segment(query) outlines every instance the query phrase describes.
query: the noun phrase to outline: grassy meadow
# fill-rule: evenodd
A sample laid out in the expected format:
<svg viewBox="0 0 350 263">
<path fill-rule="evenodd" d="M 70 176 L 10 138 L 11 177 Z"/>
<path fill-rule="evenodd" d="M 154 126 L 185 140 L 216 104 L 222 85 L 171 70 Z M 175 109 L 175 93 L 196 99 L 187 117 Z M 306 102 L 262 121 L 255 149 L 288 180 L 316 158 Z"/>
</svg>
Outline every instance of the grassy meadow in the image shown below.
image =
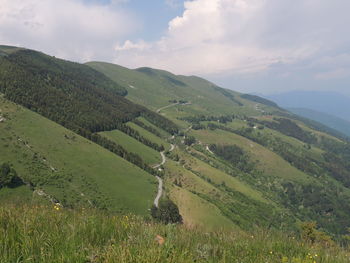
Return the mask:
<svg viewBox="0 0 350 263">
<path fill-rule="evenodd" d="M 126 149 L 130 152 L 135 153 L 142 157 L 144 161 L 148 164 L 153 165 L 161 162 L 161 158 L 159 152 L 145 145 L 128 135 L 118 130 L 111 130 L 113 131 L 100 132 L 99 134 L 120 145 Z"/>
<path fill-rule="evenodd" d="M 148 173 L 107 150 L 47 119 L 39 115 L 10 102 L 0 96 L 0 104 L 1 114 L 7 119 L 0 124 L 0 163 L 10 162 L 21 178 L 28 182 L 34 183 L 36 189 L 42 190 L 54 197 L 67 206 L 79 204 L 89 206 L 100 207 L 115 211 L 131 212 L 144 215 L 149 213 L 148 209 L 151 207 L 156 191 L 156 179 Z M 0 201 L 4 190 L 0 188 Z"/>
<path fill-rule="evenodd" d="M 185 225 L 163 225 L 131 215 L 117 216 L 106 214 L 100 211 L 82 209 L 78 210 L 63 209 L 57 206 L 21 205 L 14 205 L 8 204 L 0 207 L 0 262 L 25 262 L 88 263 L 128 263 L 165 262 L 174 263 L 211 262 L 230 263 L 234 262 L 251 263 L 347 263 L 350 259 L 349 249 L 340 247 L 334 244 L 326 244 L 317 242 L 311 243 L 301 239 L 298 233 L 286 233 L 253 229 L 249 233 L 236 230 L 219 230 L 212 232 L 203 232 Z"/>
<path fill-rule="evenodd" d="M 159 145 L 163 145 L 165 149 L 165 150 L 169 150 L 171 148 L 170 143 L 148 131 L 143 128 L 132 122 L 128 122 L 127 125 L 129 126 L 140 133 L 144 137 L 152 142 L 157 144 Z"/>
</svg>

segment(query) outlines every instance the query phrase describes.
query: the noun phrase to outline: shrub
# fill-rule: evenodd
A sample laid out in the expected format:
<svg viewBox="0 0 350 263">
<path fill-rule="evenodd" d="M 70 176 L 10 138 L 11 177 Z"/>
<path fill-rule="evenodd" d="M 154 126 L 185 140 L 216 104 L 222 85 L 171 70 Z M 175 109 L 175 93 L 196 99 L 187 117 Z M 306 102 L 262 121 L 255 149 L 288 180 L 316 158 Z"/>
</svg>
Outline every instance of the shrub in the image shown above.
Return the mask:
<svg viewBox="0 0 350 263">
<path fill-rule="evenodd" d="M 11 187 L 13 188 L 24 184 L 21 178 L 19 176 L 18 178 L 17 172 L 13 169 L 9 163 L 3 163 L 0 167 L 0 188 L 6 186 Z"/>
<path fill-rule="evenodd" d="M 166 200 L 161 200 L 159 204 L 159 207 L 153 206 L 151 209 L 151 214 L 153 218 L 166 224 L 175 223 L 182 223 L 182 218 L 179 212 L 179 210 L 176 204 L 172 201 L 168 199 Z"/>
<path fill-rule="evenodd" d="M 303 240 L 312 244 L 317 243 L 319 243 L 326 246 L 333 246 L 334 242 L 329 235 L 328 235 L 324 232 L 317 230 L 317 223 L 315 222 L 304 222 L 300 224 L 301 230 L 301 235 Z"/>
</svg>

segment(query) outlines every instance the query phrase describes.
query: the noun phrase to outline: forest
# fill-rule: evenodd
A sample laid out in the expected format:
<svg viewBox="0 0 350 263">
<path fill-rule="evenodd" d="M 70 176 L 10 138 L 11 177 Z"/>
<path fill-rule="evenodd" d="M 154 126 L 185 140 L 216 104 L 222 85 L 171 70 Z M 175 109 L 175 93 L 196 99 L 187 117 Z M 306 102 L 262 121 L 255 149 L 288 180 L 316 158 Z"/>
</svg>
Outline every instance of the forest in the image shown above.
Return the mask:
<svg viewBox="0 0 350 263">
<path fill-rule="evenodd" d="M 145 164 L 140 156 L 128 152 L 120 146 L 96 134 L 97 132 L 118 129 L 133 137 L 148 146 L 158 151 L 162 151 L 164 147 L 148 140 L 124 123 L 142 116 L 155 125 L 173 134 L 178 132 L 177 126 L 169 120 L 139 105 L 135 104 L 123 97 L 127 94 L 126 89 L 88 66 L 63 60 L 48 56 L 42 53 L 30 50 L 20 50 L 9 55 L 0 57 L 0 91 L 8 99 L 42 115 L 81 135 L 93 141 L 151 173 L 155 172 Z"/>
<path fill-rule="evenodd" d="M 315 136 L 311 134 L 311 132 L 306 131 L 301 128 L 293 121 L 289 119 L 285 118 L 275 118 L 274 117 L 273 122 L 269 121 L 262 121 L 254 120 L 257 122 L 267 127 L 278 131 L 285 135 L 293 137 L 302 141 L 309 144 L 316 143 L 317 140 Z"/>
<path fill-rule="evenodd" d="M 236 145 L 223 145 L 211 144 L 209 147 L 212 152 L 221 157 L 225 160 L 229 162 L 230 164 L 231 165 L 237 168 L 243 172 L 247 173 L 251 172 L 254 168 L 254 164 L 250 159 L 249 155 L 240 147 Z"/>
</svg>

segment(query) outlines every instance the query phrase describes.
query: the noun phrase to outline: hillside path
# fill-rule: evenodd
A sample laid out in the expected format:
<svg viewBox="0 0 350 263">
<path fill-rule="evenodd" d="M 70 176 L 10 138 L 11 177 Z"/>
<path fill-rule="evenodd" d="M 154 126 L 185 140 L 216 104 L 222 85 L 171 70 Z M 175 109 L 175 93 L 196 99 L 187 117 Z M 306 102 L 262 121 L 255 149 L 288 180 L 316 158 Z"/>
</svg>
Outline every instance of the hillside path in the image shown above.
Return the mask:
<svg viewBox="0 0 350 263">
<path fill-rule="evenodd" d="M 160 111 L 165 109 L 179 104 L 178 101 L 177 103 L 173 103 L 169 105 L 162 107 L 156 110 L 157 113 L 160 113 Z"/>
<path fill-rule="evenodd" d="M 156 165 L 152 167 L 155 168 L 155 169 L 160 167 L 160 166 L 164 165 L 166 161 L 166 158 L 164 152 L 165 151 L 161 152 L 160 153 L 162 159 L 161 163 L 160 163 Z"/>
<path fill-rule="evenodd" d="M 158 188 L 158 192 L 156 197 L 154 201 L 154 205 L 158 208 L 159 202 L 160 197 L 162 196 L 163 186 L 163 181 L 160 177 L 156 176 L 156 179 L 157 177 L 159 183 Z"/>
<path fill-rule="evenodd" d="M 214 155 L 214 154 L 210 149 L 208 145 L 206 146 L 206 150 L 210 153 Z"/>
<path fill-rule="evenodd" d="M 159 183 L 158 188 L 158 192 L 156 197 L 154 201 L 154 205 L 158 208 L 160 196 L 161 198 L 163 191 L 163 179 L 157 176 L 155 177 L 157 178 Z M 165 164 L 166 160 L 166 157 L 164 152 L 163 150 L 160 154 L 162 158 L 162 159 L 161 163 L 158 164 L 152 167 L 155 169 L 156 169 Z M 169 151 L 170 152 L 174 150 L 175 146 L 174 144 L 171 144 L 171 147 Z"/>
</svg>

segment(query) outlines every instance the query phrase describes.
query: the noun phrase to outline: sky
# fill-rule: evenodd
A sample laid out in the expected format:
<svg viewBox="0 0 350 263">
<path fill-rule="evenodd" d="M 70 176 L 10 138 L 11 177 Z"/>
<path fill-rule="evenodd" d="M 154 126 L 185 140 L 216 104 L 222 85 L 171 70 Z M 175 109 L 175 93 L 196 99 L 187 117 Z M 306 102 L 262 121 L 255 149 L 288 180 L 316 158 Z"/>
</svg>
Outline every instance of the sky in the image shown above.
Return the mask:
<svg viewBox="0 0 350 263">
<path fill-rule="evenodd" d="M 210 80 L 223 87 L 247 93 L 269 94 L 274 93 L 281 93 L 292 90 L 327 90 L 339 92 L 350 96 L 350 50 L 349 17 L 350 0 L 158 0 L 0 0 L 0 44 L 20 46 L 37 50 L 59 57 L 79 62 L 85 62 L 94 60 L 111 62 L 131 68 L 146 66 L 168 70 L 176 74 L 197 75 Z"/>
</svg>

